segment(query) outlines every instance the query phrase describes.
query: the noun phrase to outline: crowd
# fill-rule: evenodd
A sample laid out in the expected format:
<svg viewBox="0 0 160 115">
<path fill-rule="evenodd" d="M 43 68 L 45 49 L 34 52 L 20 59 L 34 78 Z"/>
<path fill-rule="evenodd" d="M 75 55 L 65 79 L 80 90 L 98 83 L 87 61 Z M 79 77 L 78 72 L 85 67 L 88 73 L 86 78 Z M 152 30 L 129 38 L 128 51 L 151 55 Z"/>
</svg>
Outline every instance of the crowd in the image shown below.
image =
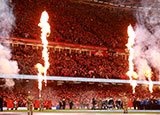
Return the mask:
<svg viewBox="0 0 160 115">
<path fill-rule="evenodd" d="M 115 9 L 111 7 L 94 6 L 92 5 L 76 2 L 68 0 L 60 0 L 62 1 L 56 0 L 24 0 L 26 1 L 13 0 L 15 17 L 16 17 L 16 27 L 13 29 L 12 36 L 17 37 L 27 38 L 34 39 L 40 39 L 40 34 L 41 32 L 39 27 L 37 26 L 40 21 L 41 14 L 45 9 L 48 13 L 50 18 L 49 21 L 51 28 L 51 33 L 48 39 L 49 41 L 60 42 L 88 45 L 106 47 L 113 48 L 117 48 L 124 49 L 127 42 L 128 37 L 127 32 L 127 28 L 129 24 L 135 25 L 135 20 L 132 11 L 121 9 Z"/>
<path fill-rule="evenodd" d="M 53 81 L 48 81 L 47 87 L 43 87 L 42 92 L 42 97 L 44 101 L 44 103 L 49 102 L 46 100 L 51 100 L 51 104 L 55 107 L 59 107 L 59 103 L 65 100 L 66 108 L 69 108 L 69 103 L 72 102 L 73 104 L 73 108 L 83 108 L 85 104 L 89 106 L 89 108 L 92 108 L 93 98 L 95 99 L 96 106 L 97 106 L 100 99 L 104 101 L 105 100 L 112 98 L 116 104 L 116 100 L 118 100 L 122 98 L 124 93 L 126 94 L 129 100 L 129 107 L 133 107 L 132 101 L 133 103 L 135 99 L 141 101 L 139 100 L 152 99 L 159 99 L 159 89 L 158 87 L 154 87 L 152 95 L 146 88 L 146 86 L 137 86 L 136 89 L 136 93 L 132 95 L 132 87 L 129 85 L 114 85 L 110 84 L 106 85 L 102 84 L 100 85 L 97 83 L 91 84 L 87 83 L 75 84 L 71 82 L 69 83 L 64 82 L 63 84 L 59 85 L 56 81 L 52 82 Z M 18 104 L 17 106 L 20 107 L 26 107 L 26 99 L 28 95 L 28 91 L 30 91 L 35 100 L 39 99 L 37 81 L 33 80 L 28 81 L 30 82 L 20 81 L 15 81 L 15 86 L 11 89 L 5 88 L 7 89 L 1 88 L 0 90 L 0 94 L 4 96 L 4 106 L 7 106 L 8 100 L 17 100 Z"/>
<path fill-rule="evenodd" d="M 82 54 L 83 53 L 70 52 L 70 53 L 64 50 L 58 51 L 52 48 L 53 49 L 49 49 L 49 60 L 50 66 L 47 72 L 49 76 L 60 76 L 77 77 L 96 78 L 114 79 L 118 79 L 122 78 L 124 79 L 128 79 L 126 73 L 128 70 L 128 61 L 121 58 L 122 57 L 110 56 L 101 56 Z M 37 75 L 38 72 L 36 67 L 34 66 L 38 63 L 44 64 L 44 62 L 42 58 L 42 47 L 37 48 L 39 49 L 34 48 L 31 46 L 26 46 L 21 45 L 17 46 L 13 46 L 12 49 L 12 60 L 16 60 L 18 62 L 19 74 L 32 75 Z"/>
<path fill-rule="evenodd" d="M 45 10 L 48 12 L 50 17 L 49 22 L 51 26 L 51 33 L 49 38 L 49 41 L 88 45 L 106 47 L 113 49 L 116 48 L 124 49 L 127 42 L 128 37 L 127 32 L 127 26 L 130 24 L 135 25 L 135 19 L 133 18 L 132 11 L 124 10 L 117 10 L 109 7 L 95 6 L 87 4 L 65 0 L 25 0 L 21 1 L 17 0 L 13 0 L 12 4 L 14 7 L 14 13 L 16 17 L 16 27 L 12 30 L 11 36 L 16 37 L 28 38 L 33 39 L 40 39 L 40 34 L 41 32 L 38 26 L 41 14 Z M 74 84 L 73 82 L 65 83 L 58 85 L 57 81 L 48 81 L 48 86 L 46 87 L 43 86 L 42 95 L 45 104 L 51 99 L 52 106 L 57 107 L 64 98 L 67 105 L 71 102 L 73 102 L 73 108 L 83 108 L 83 105 L 87 105 L 92 106 L 92 100 L 94 97 L 96 102 L 101 99 L 104 100 L 111 98 L 115 101 L 121 98 L 121 97 L 125 92 L 131 103 L 136 99 L 139 100 L 154 98 L 155 99 L 159 99 L 159 88 L 155 88 L 152 94 L 147 90 L 146 86 L 138 86 L 136 89 L 136 93 L 132 95 L 132 87 L 128 85 L 113 85 L 109 84 L 107 85 L 95 83 L 93 84 L 86 83 Z M 128 70 L 128 61 L 123 59 L 123 58 L 111 55 L 104 56 L 88 55 L 80 53 L 74 52 L 70 52 L 63 50 L 58 51 L 53 48 L 49 49 L 49 58 L 50 66 L 47 72 L 47 75 L 52 76 L 61 76 L 78 77 L 93 78 L 116 79 L 130 79 L 125 75 Z M 34 65 L 41 62 L 42 66 L 44 62 L 42 58 L 42 47 L 25 46 L 20 44 L 16 46 L 11 46 L 12 50 L 12 60 L 16 60 L 18 62 L 19 74 L 32 75 L 37 75 L 38 72 Z M 4 101 L 4 106 L 7 106 L 8 100 L 13 100 L 10 102 L 18 101 L 18 107 L 25 107 L 28 91 L 30 91 L 33 96 L 35 100 L 38 99 L 39 94 L 38 86 L 38 82 L 33 80 L 15 80 L 15 86 L 11 89 L 6 87 L 0 88 L 0 95 L 3 95 Z"/>
</svg>

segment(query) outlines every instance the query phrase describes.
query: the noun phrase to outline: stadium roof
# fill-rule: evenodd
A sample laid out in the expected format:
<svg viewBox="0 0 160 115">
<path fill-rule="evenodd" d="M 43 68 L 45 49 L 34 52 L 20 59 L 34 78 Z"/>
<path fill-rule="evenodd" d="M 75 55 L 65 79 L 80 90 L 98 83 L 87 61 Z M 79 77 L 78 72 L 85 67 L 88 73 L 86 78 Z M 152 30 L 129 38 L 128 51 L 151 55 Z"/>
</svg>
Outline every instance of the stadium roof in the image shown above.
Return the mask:
<svg viewBox="0 0 160 115">
<path fill-rule="evenodd" d="M 141 2 L 141 0 L 104 0 L 102 1 L 108 2 L 119 5 L 123 5 L 136 6 L 140 6 Z"/>
<path fill-rule="evenodd" d="M 144 9 L 142 8 L 149 8 L 147 7 L 151 8 L 155 8 L 153 9 L 158 10 L 156 9 L 160 10 L 160 1 L 158 0 L 84 0 L 88 2 L 103 4 L 105 5 L 109 5 L 114 7 L 129 8 L 133 8 L 135 9 L 140 8 Z"/>
</svg>

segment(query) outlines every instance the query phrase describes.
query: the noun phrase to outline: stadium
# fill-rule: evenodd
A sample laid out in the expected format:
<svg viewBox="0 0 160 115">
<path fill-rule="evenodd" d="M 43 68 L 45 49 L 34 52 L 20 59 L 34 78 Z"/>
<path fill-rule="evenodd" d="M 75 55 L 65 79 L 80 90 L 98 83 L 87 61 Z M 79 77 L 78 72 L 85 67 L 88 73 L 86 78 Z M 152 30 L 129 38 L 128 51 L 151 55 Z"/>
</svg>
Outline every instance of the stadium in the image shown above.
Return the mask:
<svg viewBox="0 0 160 115">
<path fill-rule="evenodd" d="M 0 114 L 7 115 L 28 115 L 44 115 L 55 114 L 59 115 L 64 114 L 78 114 L 82 115 L 89 114 L 121 114 L 125 113 L 134 114 L 160 114 L 160 64 L 160 39 L 159 34 L 160 26 L 159 7 L 160 3 L 159 0 L 74 0 L 0 0 L 1 7 L 0 10 L 0 94 Z"/>
</svg>

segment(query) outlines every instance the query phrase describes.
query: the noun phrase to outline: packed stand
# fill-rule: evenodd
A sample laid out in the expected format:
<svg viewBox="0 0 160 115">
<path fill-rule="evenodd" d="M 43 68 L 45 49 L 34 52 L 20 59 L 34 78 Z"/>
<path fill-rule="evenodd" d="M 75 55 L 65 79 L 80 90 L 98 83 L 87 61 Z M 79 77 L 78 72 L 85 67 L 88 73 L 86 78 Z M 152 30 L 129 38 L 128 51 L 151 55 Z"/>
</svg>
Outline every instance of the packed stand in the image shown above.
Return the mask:
<svg viewBox="0 0 160 115">
<path fill-rule="evenodd" d="M 72 52 L 70 53 L 66 51 L 57 51 L 53 48 L 49 49 L 49 58 L 50 66 L 47 72 L 49 76 L 61 76 L 76 77 L 95 78 L 115 79 L 129 79 L 126 75 L 127 70 L 128 68 L 127 64 L 128 62 L 120 57 L 112 56 L 103 56 L 87 55 L 80 53 Z M 19 74 L 32 75 L 37 75 L 38 72 L 36 67 L 34 66 L 38 63 L 39 63 L 43 64 L 44 62 L 42 58 L 42 46 L 37 49 L 31 46 L 28 46 L 20 45 L 18 46 L 12 46 L 12 60 L 16 60 L 18 62 Z"/>
<path fill-rule="evenodd" d="M 128 37 L 127 32 L 127 26 L 130 24 L 135 25 L 135 20 L 132 14 L 134 12 L 130 11 L 121 9 L 116 9 L 108 7 L 95 6 L 87 4 L 81 3 L 73 2 L 69 0 L 61 0 L 63 1 L 55 0 L 29 0 L 21 1 L 17 0 L 13 0 L 14 7 L 14 11 L 16 18 L 16 26 L 12 32 L 12 36 L 17 37 L 27 38 L 34 39 L 40 39 L 40 34 L 41 32 L 38 26 L 40 19 L 41 14 L 45 9 L 48 13 L 50 18 L 49 22 L 51 26 L 51 34 L 48 40 L 56 42 L 63 42 L 68 43 L 88 45 L 105 47 L 114 48 L 119 48 L 124 49 L 127 42 Z"/>
</svg>

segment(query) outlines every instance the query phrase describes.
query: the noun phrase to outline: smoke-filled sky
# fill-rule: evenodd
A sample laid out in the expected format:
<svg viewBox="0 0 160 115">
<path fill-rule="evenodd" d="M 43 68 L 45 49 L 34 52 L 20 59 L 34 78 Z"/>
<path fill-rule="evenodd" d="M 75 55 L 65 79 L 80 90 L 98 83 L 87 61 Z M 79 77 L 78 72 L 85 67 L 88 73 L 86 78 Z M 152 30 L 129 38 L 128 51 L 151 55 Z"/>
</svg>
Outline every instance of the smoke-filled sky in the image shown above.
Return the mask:
<svg viewBox="0 0 160 115">
<path fill-rule="evenodd" d="M 18 72 L 18 68 L 17 63 L 16 61 L 12 61 L 10 60 L 12 56 L 11 54 L 11 50 L 9 46 L 9 44 L 5 44 L 5 45 L 3 44 L 7 42 L 7 39 L 3 38 L 0 38 L 0 74 L 10 74 L 8 75 L 17 74 Z M 11 1 L 9 0 L 0 0 L 0 36 L 2 36 L 9 37 L 10 31 L 11 33 L 12 28 L 15 24 L 15 18 L 13 14 L 13 9 L 10 7 L 8 6 L 11 6 L 9 2 Z M 9 86 L 13 86 L 14 84 L 13 80 L 11 79 L 6 79 L 6 83 L 5 85 Z"/>
<path fill-rule="evenodd" d="M 141 80 L 145 80 L 145 76 L 144 75 L 146 70 L 151 70 L 156 74 L 154 74 L 157 78 L 159 81 L 160 63 L 160 13 L 159 15 L 160 10 L 157 9 L 160 4 L 160 0 L 142 0 L 141 5 L 143 8 L 138 9 L 136 17 L 137 19 L 137 23 L 135 29 L 136 35 L 136 39 L 134 48 L 135 52 L 134 59 L 135 66 L 136 66 L 140 81 Z"/>
</svg>

